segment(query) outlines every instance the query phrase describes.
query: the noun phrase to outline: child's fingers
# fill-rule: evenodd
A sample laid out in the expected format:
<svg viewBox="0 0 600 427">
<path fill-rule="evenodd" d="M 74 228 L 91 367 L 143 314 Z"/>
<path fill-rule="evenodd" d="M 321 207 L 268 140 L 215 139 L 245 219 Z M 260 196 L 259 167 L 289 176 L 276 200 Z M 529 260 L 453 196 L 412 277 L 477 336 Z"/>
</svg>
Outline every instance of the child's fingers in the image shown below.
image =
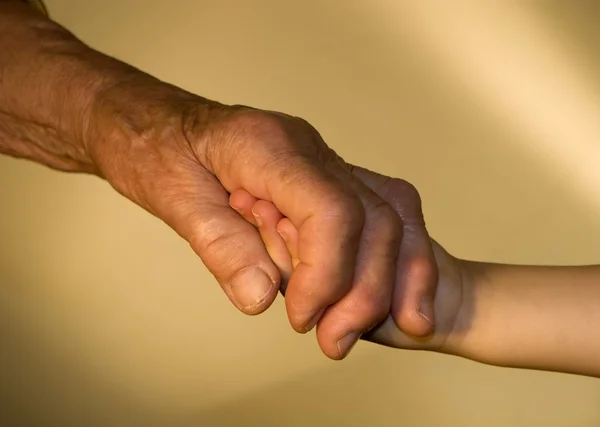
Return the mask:
<svg viewBox="0 0 600 427">
<path fill-rule="evenodd" d="M 295 268 L 298 264 L 300 262 L 298 254 L 298 231 L 292 223 L 288 218 L 282 218 L 279 222 L 277 226 L 277 230 L 279 234 L 285 242 L 288 251 L 291 257 L 293 268 Z"/>
<path fill-rule="evenodd" d="M 283 217 L 279 211 L 272 203 L 262 200 L 258 200 L 244 190 L 239 189 L 232 192 L 229 199 L 230 206 L 235 210 L 247 221 L 257 227 L 269 255 L 280 271 L 282 277 L 281 290 L 284 294 L 288 282 L 294 267 L 286 244 L 278 230 L 278 226 Z M 289 220 L 283 219 L 284 224 L 283 228 L 294 242 L 294 248 L 297 248 L 297 232 Z"/>
<path fill-rule="evenodd" d="M 246 191 L 241 189 L 239 189 L 232 192 L 229 198 L 229 205 L 236 211 L 248 222 L 255 226 L 257 226 L 254 215 L 252 213 L 252 208 L 257 201 L 258 200 Z"/>
<path fill-rule="evenodd" d="M 279 269 L 282 277 L 282 281 L 280 290 L 284 293 L 293 270 L 292 260 L 286 244 L 284 240 L 278 231 L 278 225 L 282 220 L 282 215 L 276 207 L 272 203 L 262 200 L 257 200 L 251 208 L 251 213 L 257 226 L 262 239 L 269 255 L 275 264 Z"/>
</svg>

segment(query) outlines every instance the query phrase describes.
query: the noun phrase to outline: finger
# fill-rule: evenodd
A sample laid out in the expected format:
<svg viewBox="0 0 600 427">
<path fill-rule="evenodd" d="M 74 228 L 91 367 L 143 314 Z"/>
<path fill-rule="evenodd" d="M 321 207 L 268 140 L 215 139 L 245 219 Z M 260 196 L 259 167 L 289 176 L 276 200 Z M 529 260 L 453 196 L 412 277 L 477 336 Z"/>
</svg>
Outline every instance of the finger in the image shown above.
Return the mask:
<svg viewBox="0 0 600 427">
<path fill-rule="evenodd" d="M 287 284 L 295 266 L 299 263 L 297 256 L 297 231 L 288 219 L 283 217 L 282 215 L 272 203 L 262 200 L 258 200 L 244 190 L 239 189 L 234 191 L 230 196 L 230 206 L 240 214 L 245 219 L 257 227 L 265 245 L 267 252 L 280 271 L 281 277 L 280 290 L 284 296 L 287 288 Z M 283 238 L 279 227 L 279 223 L 283 224 L 282 229 L 287 231 L 293 241 L 293 248 L 294 259 L 291 258 L 291 252 L 286 246 L 286 242 Z"/>
<path fill-rule="evenodd" d="M 440 347 L 440 337 L 432 341 L 423 337 L 417 337 L 405 333 L 399 329 L 391 314 L 386 319 L 362 337 L 363 340 L 389 347 L 400 349 L 436 350 Z"/>
<path fill-rule="evenodd" d="M 278 224 L 282 219 L 282 215 L 272 203 L 265 201 L 259 200 L 252 206 L 251 210 L 257 224 L 259 231 L 268 253 L 280 272 L 281 276 L 281 281 L 280 290 L 284 295 L 286 290 L 289 279 L 293 271 L 292 259 L 285 242 L 277 228 Z"/>
<path fill-rule="evenodd" d="M 279 271 L 269 256 L 257 230 L 242 218 L 228 204 L 228 195 L 214 176 L 199 171 L 196 164 L 186 168 L 182 168 L 177 175 L 177 179 L 163 179 L 156 185 L 161 187 L 152 192 L 161 198 L 150 202 L 156 214 L 187 240 L 222 287 L 226 294 L 238 309 L 247 314 L 259 314 L 270 306 L 277 295 L 280 278 Z"/>
<path fill-rule="evenodd" d="M 300 262 L 292 274 L 286 295 L 286 306 L 291 325 L 299 332 L 305 332 L 313 328 L 326 308 L 338 301 L 346 294 L 352 285 L 353 269 L 347 266 L 354 266 L 364 219 L 364 210 L 354 191 L 331 174 L 324 164 L 328 149 L 316 131 L 300 121 L 275 119 L 274 115 L 261 112 L 252 111 L 239 114 L 228 122 L 228 128 L 243 129 L 243 137 L 233 138 L 220 145 L 219 150 L 208 148 L 205 152 L 214 154 L 205 162 L 228 191 L 243 188 L 256 198 L 273 202 L 280 212 L 290 220 L 298 230 L 298 254 Z M 256 149 L 258 142 L 261 149 Z"/>
<path fill-rule="evenodd" d="M 353 286 L 346 296 L 326 310 L 319 323 L 317 335 L 320 344 L 325 353 L 336 359 L 345 357 L 361 335 L 380 322 L 389 313 L 395 276 L 395 270 L 402 229 L 400 219 L 390 206 L 346 171 L 342 171 L 346 174 L 345 180 L 358 193 L 365 208 L 367 217 L 361 238 L 356 267 L 351 265 L 346 268 L 351 269 L 356 268 Z M 283 218 L 279 228 L 289 247 L 295 247 L 288 252 L 297 253 L 297 231 L 289 220 Z M 273 205 L 260 200 L 254 206 L 254 213 L 261 205 L 265 209 L 270 208 L 270 216 L 279 214 Z M 294 266 L 298 265 L 297 256 L 294 256 Z M 263 236 L 263 240 L 268 239 L 275 239 Z"/>
<path fill-rule="evenodd" d="M 255 198 L 246 191 L 241 189 L 237 189 L 232 192 L 229 198 L 229 205 L 243 217 L 246 221 L 255 226 L 257 226 L 254 215 L 252 213 L 252 208 L 258 199 Z"/>
<path fill-rule="evenodd" d="M 355 266 L 349 265 L 348 269 L 354 269 L 354 283 L 349 292 L 339 301 L 328 308 L 317 326 L 317 337 L 324 352 L 334 359 L 342 359 L 348 355 L 350 351 L 363 334 L 381 322 L 389 314 L 395 277 L 396 261 L 401 238 L 402 225 L 399 217 L 387 203 L 349 174 L 349 181 L 361 198 L 366 214 L 365 224 L 361 237 L 358 255 Z"/>
<path fill-rule="evenodd" d="M 362 339 L 383 345 L 395 348 L 411 349 L 434 348 L 439 345 L 440 338 L 436 341 L 424 341 L 404 333 L 399 329 L 391 315 L 388 315 L 385 320 L 372 329 L 363 334 Z M 297 231 L 291 222 L 284 217 L 279 223 L 277 227 L 279 233 L 285 242 L 289 253 L 292 257 L 292 259 L 296 256 L 295 252 L 297 244 Z"/>
<path fill-rule="evenodd" d="M 424 226 L 413 226 L 407 225 L 400 249 L 400 255 L 398 259 L 398 292 L 394 296 L 392 302 L 392 311 L 394 320 L 403 331 L 414 336 L 427 336 L 433 333 L 435 328 L 435 321 L 434 302 L 437 280 L 437 270 L 432 268 L 433 256 L 429 242 L 429 236 Z"/>
<path fill-rule="evenodd" d="M 315 185 L 315 194 L 322 193 L 318 200 L 310 200 L 304 206 L 293 206 L 286 212 L 287 195 L 273 198 L 276 205 L 279 200 L 280 211 L 298 228 L 298 238 L 297 251 L 299 260 L 290 279 L 286 295 L 286 307 L 291 323 L 297 331 L 307 332 L 313 329 L 327 308 L 344 297 L 352 287 L 353 267 L 356 261 L 360 235 L 364 219 L 364 212 L 359 200 L 343 186 L 329 177 L 330 183 L 323 181 Z M 284 188 L 272 190 L 274 195 L 284 193 Z M 293 185 L 287 191 L 293 194 Z M 302 199 L 302 194 L 298 194 L 298 200 Z M 305 216 L 303 210 L 309 211 Z M 318 190 L 319 185 L 324 189 Z"/>
<path fill-rule="evenodd" d="M 326 311 L 318 324 L 317 331 L 318 339 L 326 354 L 333 354 L 336 359 L 345 357 L 362 334 L 381 322 L 389 314 L 395 271 L 397 253 L 401 237 L 401 225 L 397 214 L 385 203 L 373 194 L 366 193 L 364 196 L 367 207 L 367 220 L 363 232 L 361 247 L 366 253 L 359 251 L 358 264 L 355 271 L 355 284 L 348 294 Z M 287 245 L 289 251 L 294 257 L 297 233 L 292 223 L 283 218 L 278 227 Z M 332 334 L 338 347 L 334 349 L 328 348 Z"/>
<path fill-rule="evenodd" d="M 277 231 L 284 241 L 291 257 L 293 269 L 300 263 L 298 256 L 298 232 L 290 220 L 286 218 L 282 218 L 277 225 Z"/>
<path fill-rule="evenodd" d="M 435 304 L 438 324 L 433 335 L 417 337 L 407 334 L 400 330 L 391 315 L 383 322 L 362 338 L 366 340 L 394 348 L 442 351 L 454 329 L 458 308 L 462 300 L 462 293 L 460 271 L 453 262 L 452 257 L 435 241 L 431 240 L 434 254 L 438 268 L 440 280 L 436 290 Z"/>
<path fill-rule="evenodd" d="M 391 205 L 401 218 L 403 223 L 403 236 L 398 257 L 396 282 L 392 302 L 392 315 L 398 327 L 408 334 L 415 336 L 425 336 L 431 334 L 435 327 L 435 319 L 433 303 L 437 284 L 437 269 L 430 239 L 424 223 L 420 197 L 417 190 L 409 183 L 403 180 L 389 178 L 359 167 L 353 167 L 353 173 Z"/>
</svg>

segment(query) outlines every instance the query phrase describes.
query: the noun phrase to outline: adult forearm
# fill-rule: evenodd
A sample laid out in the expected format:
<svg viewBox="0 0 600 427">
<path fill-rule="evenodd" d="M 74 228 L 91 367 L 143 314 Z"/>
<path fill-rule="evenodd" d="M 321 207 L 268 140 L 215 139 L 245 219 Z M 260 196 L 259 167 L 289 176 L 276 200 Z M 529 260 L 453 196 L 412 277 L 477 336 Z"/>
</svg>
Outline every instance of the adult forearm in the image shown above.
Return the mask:
<svg viewBox="0 0 600 427">
<path fill-rule="evenodd" d="M 142 117 L 135 109 L 135 105 L 142 105 L 146 110 L 163 97 L 165 91 L 179 94 L 183 93 L 126 64 L 98 52 L 88 47 L 68 31 L 28 6 L 19 2 L 0 1 L 0 152 L 17 157 L 27 158 L 54 168 L 67 171 L 99 173 L 90 145 L 90 138 L 110 139 L 110 131 L 99 137 L 97 132 L 92 135 L 90 129 L 98 118 L 92 115 L 99 98 L 104 103 L 113 102 L 115 121 L 129 117 Z M 140 122 L 138 132 L 143 133 L 152 124 Z M 144 96 L 155 101 L 145 102 Z"/>
<path fill-rule="evenodd" d="M 94 94 L 103 81 L 94 78 L 93 70 L 88 70 L 87 53 L 85 46 L 69 33 L 27 5 L 16 2 L 0 2 L 0 113 L 2 117 L 0 123 L 0 150 L 4 153 L 37 161 L 59 169 L 75 171 L 86 171 L 93 168 L 84 148 L 85 116 L 89 110 Z"/>
<path fill-rule="evenodd" d="M 459 355 L 494 365 L 555 371 L 595 376 L 600 376 L 600 266 L 578 267 L 531 267 L 511 266 L 477 263 L 466 263 L 467 281 L 462 311 L 454 332 L 458 338 L 455 351 Z"/>
</svg>

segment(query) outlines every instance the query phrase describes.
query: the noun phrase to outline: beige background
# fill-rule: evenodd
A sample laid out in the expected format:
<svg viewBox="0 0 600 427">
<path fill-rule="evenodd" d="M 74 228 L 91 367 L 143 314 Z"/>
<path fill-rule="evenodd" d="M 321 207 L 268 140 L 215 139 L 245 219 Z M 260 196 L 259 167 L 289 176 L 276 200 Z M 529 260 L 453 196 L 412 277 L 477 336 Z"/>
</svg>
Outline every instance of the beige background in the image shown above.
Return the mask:
<svg viewBox="0 0 600 427">
<path fill-rule="evenodd" d="M 304 116 L 319 128 L 329 144 L 348 160 L 414 182 L 421 191 L 431 233 L 457 256 L 515 263 L 596 263 L 600 261 L 600 55 L 597 25 L 599 15 L 590 2 L 532 2 L 527 7 L 508 2 L 455 2 L 307 0 L 296 2 L 275 0 L 229 1 L 106 0 L 100 1 L 46 0 L 53 17 L 95 47 L 187 89 L 224 102 L 243 103 Z M 447 356 L 391 350 L 361 343 L 349 359 L 339 364 L 322 357 L 313 336 L 298 336 L 289 329 L 281 300 L 265 315 L 250 319 L 236 312 L 190 249 L 172 231 L 92 177 L 61 174 L 24 161 L 0 157 L 0 394 L 2 422 L 17 416 L 24 424 L 74 426 L 503 426 L 600 426 L 600 383 L 593 379 L 492 368 Z"/>
</svg>

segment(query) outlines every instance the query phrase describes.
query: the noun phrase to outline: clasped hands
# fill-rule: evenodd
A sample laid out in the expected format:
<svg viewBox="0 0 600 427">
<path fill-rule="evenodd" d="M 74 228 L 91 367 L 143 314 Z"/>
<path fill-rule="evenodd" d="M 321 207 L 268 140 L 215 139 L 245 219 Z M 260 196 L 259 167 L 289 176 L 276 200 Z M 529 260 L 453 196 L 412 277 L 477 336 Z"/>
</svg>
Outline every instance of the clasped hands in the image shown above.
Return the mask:
<svg viewBox="0 0 600 427">
<path fill-rule="evenodd" d="M 316 337 L 323 352 L 332 359 L 343 359 L 360 337 L 396 347 L 441 347 L 448 327 L 456 315 L 454 306 L 441 310 L 433 303 L 439 283 L 440 256 L 452 259 L 429 238 L 423 219 L 419 195 L 413 186 L 402 180 L 389 178 L 345 163 L 323 140 L 316 130 L 303 119 L 241 106 L 224 106 L 183 92 L 165 93 L 161 85 L 159 92 L 119 93 L 118 88 L 108 91 L 94 104 L 87 148 L 96 170 L 120 192 L 168 224 L 190 243 L 231 301 L 242 312 L 253 315 L 265 311 L 277 297 L 281 284 L 285 284 L 285 303 L 291 327 L 302 334 L 316 328 Z"/>
</svg>

